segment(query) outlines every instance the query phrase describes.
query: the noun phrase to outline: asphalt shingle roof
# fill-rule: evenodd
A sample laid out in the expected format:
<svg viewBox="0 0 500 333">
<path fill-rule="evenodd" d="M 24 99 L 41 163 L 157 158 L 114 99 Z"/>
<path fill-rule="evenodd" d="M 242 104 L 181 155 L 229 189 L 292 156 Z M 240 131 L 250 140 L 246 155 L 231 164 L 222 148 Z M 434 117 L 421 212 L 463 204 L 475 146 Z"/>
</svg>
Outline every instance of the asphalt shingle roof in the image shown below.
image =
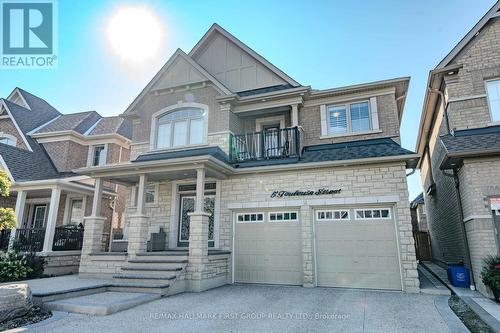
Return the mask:
<svg viewBox="0 0 500 333">
<path fill-rule="evenodd" d="M 45 133 L 52 132 L 73 130 L 81 134 L 85 133 L 85 132 L 101 118 L 97 112 L 93 111 L 84 112 L 62 115 L 58 118 L 40 129 L 35 133 Z"/>
<path fill-rule="evenodd" d="M 166 152 L 148 154 L 144 154 L 137 157 L 133 162 L 142 162 L 158 160 L 162 160 L 188 157 L 208 155 L 212 156 L 228 164 L 228 156 L 218 147 L 204 147 L 202 148 L 198 148 Z"/>
<path fill-rule="evenodd" d="M 449 134 L 440 137 L 448 153 L 457 153 L 465 151 L 500 149 L 500 126 L 465 130 L 455 131 L 453 135 Z"/>
<path fill-rule="evenodd" d="M 403 148 L 397 143 L 389 138 L 363 140 L 351 142 L 317 145 L 305 147 L 301 158 L 289 158 L 262 160 L 234 163 L 233 166 L 240 168 L 282 164 L 307 163 L 329 161 L 345 161 L 357 159 L 384 157 L 407 155 L 414 155 L 415 153 Z M 139 162 L 168 159 L 206 155 L 210 155 L 215 157 L 224 162 L 229 164 L 227 155 L 218 147 L 206 147 L 193 149 L 141 155 L 133 162 Z M 407 162 L 407 168 L 415 168 L 418 159 L 409 159 Z"/>
<path fill-rule="evenodd" d="M 96 135 L 101 135 L 106 134 L 117 133 L 129 139 L 133 138 L 132 137 L 132 127 L 130 121 L 124 119 L 124 118 L 117 116 L 109 117 L 102 118 L 92 130 L 88 134 L 89 136 Z"/>
</svg>

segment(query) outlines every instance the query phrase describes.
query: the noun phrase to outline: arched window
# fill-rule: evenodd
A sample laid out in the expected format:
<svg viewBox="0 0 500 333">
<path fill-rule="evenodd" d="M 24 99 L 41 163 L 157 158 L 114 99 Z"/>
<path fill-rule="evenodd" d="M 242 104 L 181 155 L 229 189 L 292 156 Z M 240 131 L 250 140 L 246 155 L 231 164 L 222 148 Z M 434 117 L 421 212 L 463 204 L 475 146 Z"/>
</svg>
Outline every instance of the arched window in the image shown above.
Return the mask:
<svg viewBox="0 0 500 333">
<path fill-rule="evenodd" d="M 7 145 L 16 146 L 17 140 L 14 136 L 9 135 L 5 134 L 0 134 L 0 143 L 7 144 Z"/>
<path fill-rule="evenodd" d="M 199 108 L 184 108 L 179 110 L 166 113 L 159 116 L 156 122 L 156 149 L 191 145 L 202 144 L 206 142 L 206 127 L 207 111 Z"/>
</svg>

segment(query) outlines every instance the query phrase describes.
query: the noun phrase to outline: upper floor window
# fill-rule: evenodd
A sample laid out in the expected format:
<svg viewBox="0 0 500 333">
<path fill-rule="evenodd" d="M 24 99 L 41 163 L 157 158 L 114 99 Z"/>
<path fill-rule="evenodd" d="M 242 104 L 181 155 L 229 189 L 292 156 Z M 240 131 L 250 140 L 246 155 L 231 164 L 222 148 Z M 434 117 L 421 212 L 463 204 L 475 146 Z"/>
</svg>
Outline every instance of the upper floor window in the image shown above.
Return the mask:
<svg viewBox="0 0 500 333">
<path fill-rule="evenodd" d="M 328 135 L 337 135 L 360 132 L 364 132 L 372 130 L 372 127 L 370 119 L 370 114 L 369 101 L 361 102 L 339 105 L 327 106 L 327 113 Z"/>
<path fill-rule="evenodd" d="M 7 144 L 7 145 L 16 146 L 16 140 L 12 139 L 14 138 L 6 137 L 0 137 L 0 143 Z"/>
<path fill-rule="evenodd" d="M 99 145 L 93 147 L 92 162 L 92 166 L 97 166 L 104 165 L 106 162 L 105 145 Z"/>
<path fill-rule="evenodd" d="M 206 132 L 206 113 L 204 110 L 196 108 L 187 108 L 177 111 L 171 112 L 159 117 L 157 122 L 156 137 L 156 148 L 166 148 L 190 145 L 201 144 L 205 142 Z"/>
<path fill-rule="evenodd" d="M 495 79 L 497 80 L 486 81 L 486 88 L 488 99 L 492 120 L 493 121 L 500 121 L 500 79 Z"/>
</svg>

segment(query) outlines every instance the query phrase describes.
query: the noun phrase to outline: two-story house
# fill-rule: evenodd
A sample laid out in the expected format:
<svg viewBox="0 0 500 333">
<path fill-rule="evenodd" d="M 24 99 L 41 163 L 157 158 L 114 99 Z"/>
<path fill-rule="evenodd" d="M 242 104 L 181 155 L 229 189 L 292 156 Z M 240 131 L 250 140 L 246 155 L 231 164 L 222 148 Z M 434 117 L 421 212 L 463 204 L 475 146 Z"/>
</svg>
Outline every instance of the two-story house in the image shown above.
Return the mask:
<svg viewBox="0 0 500 333">
<path fill-rule="evenodd" d="M 421 156 L 420 165 L 428 227 L 431 238 L 433 259 L 443 265 L 460 262 L 464 262 L 472 270 L 471 285 L 476 285 L 478 290 L 486 294 L 487 290 L 479 278 L 485 255 L 499 253 L 500 239 L 499 223 L 500 195 L 500 19 L 500 2 L 497 2 L 491 9 L 430 73 L 426 90 L 416 149 Z"/>
<path fill-rule="evenodd" d="M 3 232 L 3 248 L 17 244 L 22 251 L 36 252 L 47 259 L 45 274 L 60 274 L 78 271 L 81 247 L 83 242 L 84 222 L 83 217 L 91 213 L 94 188 L 94 180 L 89 177 L 75 174 L 72 170 L 80 167 L 114 164 L 129 160 L 131 136 L 131 123 L 120 117 L 103 117 L 94 111 L 71 114 L 62 114 L 44 100 L 18 87 L 6 98 L 0 100 L 0 164 L 2 169 L 6 171 L 12 183 L 10 197 L 1 199 L 2 206 L 15 208 L 17 223 L 15 230 L 9 231 L 9 237 Z M 119 231 L 121 227 L 126 196 L 125 187 L 106 183 L 103 200 L 99 201 L 106 220 L 103 230 L 104 237 L 103 250 L 107 248 L 112 227 Z"/>
<path fill-rule="evenodd" d="M 233 282 L 385 289 L 415 292 L 419 289 L 405 169 L 416 167 L 418 155 L 401 147 L 399 130 L 409 81 L 406 77 L 318 91 L 300 84 L 215 23 L 188 54 L 178 49 L 123 114 L 133 125 L 130 163 L 79 169 L 78 173 L 95 178 L 96 184 L 94 198 L 100 198 L 102 182 L 122 184 L 129 187 L 124 234 L 128 245 L 126 253 L 102 253 L 98 235 L 102 234 L 103 220 L 99 207 L 94 204 L 91 216 L 87 217 L 80 272 L 81 276 L 109 276 L 118 281 L 171 289 L 168 294 L 185 290 L 198 291 Z"/>
</svg>

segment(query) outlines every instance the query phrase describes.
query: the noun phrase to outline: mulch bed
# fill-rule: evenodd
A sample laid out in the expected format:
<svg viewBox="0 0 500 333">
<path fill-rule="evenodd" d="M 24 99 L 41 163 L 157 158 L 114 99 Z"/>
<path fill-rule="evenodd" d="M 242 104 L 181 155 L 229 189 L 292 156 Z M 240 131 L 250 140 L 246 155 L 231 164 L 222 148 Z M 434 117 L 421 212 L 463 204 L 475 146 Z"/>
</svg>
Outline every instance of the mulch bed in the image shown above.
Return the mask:
<svg viewBox="0 0 500 333">
<path fill-rule="evenodd" d="M 0 323 L 0 331 L 11 329 L 24 326 L 42 321 L 51 317 L 52 313 L 49 311 L 45 310 L 38 306 L 33 306 L 31 310 L 27 314 L 23 316 L 18 318 L 12 319 L 8 321 Z"/>
<path fill-rule="evenodd" d="M 449 298 L 449 306 L 460 319 L 469 330 L 473 333 L 495 333 L 487 324 L 482 321 L 478 315 L 472 311 L 468 305 L 457 296 L 454 295 Z"/>
</svg>

